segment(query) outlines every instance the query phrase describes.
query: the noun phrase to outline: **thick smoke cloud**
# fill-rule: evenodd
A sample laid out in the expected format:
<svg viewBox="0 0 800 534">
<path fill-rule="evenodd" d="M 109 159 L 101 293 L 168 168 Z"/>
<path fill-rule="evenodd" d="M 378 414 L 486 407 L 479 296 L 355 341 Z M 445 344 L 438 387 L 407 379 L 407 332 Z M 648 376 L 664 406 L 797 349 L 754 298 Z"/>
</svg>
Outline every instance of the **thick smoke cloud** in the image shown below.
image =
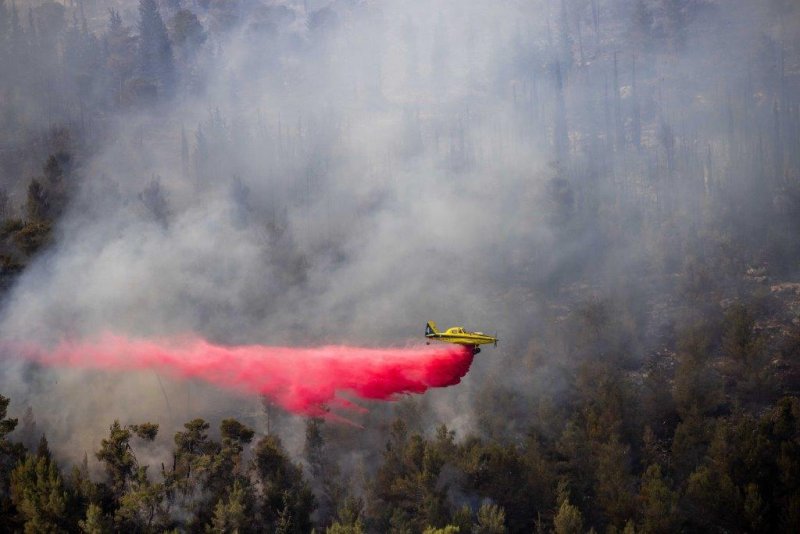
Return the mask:
<svg viewBox="0 0 800 534">
<path fill-rule="evenodd" d="M 3 339 L 54 343 L 64 336 L 87 336 L 107 331 L 136 336 L 167 336 L 194 333 L 220 343 L 397 345 L 420 336 L 426 319 L 500 332 L 501 347 L 481 355 L 462 386 L 432 395 L 431 412 L 458 423 L 460 431 L 476 429 L 469 412 L 457 410 L 485 379 L 523 353 L 538 324 L 539 295 L 568 277 L 589 271 L 601 283 L 662 253 L 636 224 L 637 212 L 620 196 L 622 237 L 617 244 L 599 239 L 600 230 L 576 232 L 569 221 L 574 205 L 619 194 L 617 184 L 595 180 L 609 165 L 615 136 L 635 136 L 634 123 L 614 124 L 607 109 L 644 110 L 641 144 L 659 145 L 658 124 L 676 124 L 684 138 L 703 120 L 716 129 L 724 120 L 706 115 L 699 96 L 711 86 L 745 76 L 733 69 L 704 83 L 697 76 L 714 56 L 723 64 L 755 45 L 744 39 L 733 45 L 724 33 L 679 45 L 660 41 L 657 47 L 682 46 L 673 64 L 639 61 L 639 79 L 659 79 L 660 85 L 636 85 L 631 70 L 636 58 L 614 54 L 613 39 L 627 38 L 633 8 L 619 1 L 603 13 L 601 35 L 582 12 L 565 12 L 560 2 L 444 1 L 434 2 L 243 2 L 228 31 L 211 31 L 175 97 L 145 108 L 135 106 L 106 126 L 105 144 L 79 167 L 81 182 L 53 246 L 22 275 L 7 302 L 0 330 Z M 156 419 L 168 426 L 193 415 L 235 415 L 257 411 L 256 399 L 244 410 L 241 400 L 198 386 L 187 409 L 164 414 L 161 407 L 187 395 L 187 386 L 144 374 L 128 376 L 38 370 L 10 359 L 0 385 L 18 404 L 29 404 L 63 444 L 76 428 L 86 429 L 79 446 L 89 450 L 114 417 Z M 710 6 L 721 27 L 762 11 L 741 1 L 729 8 Z M 691 206 L 697 191 L 673 189 L 674 206 Z M 200 16 L 205 28 L 214 30 L 225 22 L 211 9 Z M 567 191 L 559 179 L 568 173 L 587 179 Z M 583 67 L 569 71 L 566 49 L 576 49 Z M 656 35 L 666 23 L 657 10 L 647 27 Z M 644 187 L 642 177 L 614 176 L 617 181 L 630 180 L 629 192 Z M 563 24 L 582 37 L 580 43 L 563 42 Z M 642 175 L 654 163 L 641 156 Z M 510 379 L 508 388 L 530 387 Z"/>
<path fill-rule="evenodd" d="M 504 45 L 500 37 L 513 26 L 513 6 L 442 4 L 435 9 L 416 3 L 373 5 L 337 3 L 306 12 L 297 5 L 254 6 L 230 34 L 213 34 L 204 46 L 215 51 L 183 85 L 181 97 L 144 110 L 135 108 L 109 125 L 106 144 L 80 167 L 80 189 L 58 231 L 57 243 L 26 271 L 9 297 L 1 328 L 4 339 L 55 343 L 64 337 L 90 336 L 107 331 L 136 336 L 202 335 L 221 343 L 398 345 L 420 337 L 427 318 L 485 328 L 509 324 L 500 307 L 495 280 L 507 267 L 508 246 L 538 231 L 511 214 L 519 211 L 533 185 L 530 174 L 545 165 L 538 147 L 497 146 L 496 129 L 514 113 L 491 81 Z M 84 451 L 114 417 L 164 419 L 162 404 L 183 404 L 186 386 L 148 375 L 114 376 L 34 370 L 15 362 L 4 376 L 4 391 L 21 404 L 32 404 L 39 419 L 56 434 L 85 428 Z M 242 398 L 220 399 L 203 388 L 193 397 L 191 410 L 204 416 L 212 404 L 229 407 L 234 415 L 257 408 L 240 409 Z M 92 404 L 96 386 L 106 391 L 102 405 Z M 187 415 L 181 411 L 164 424 L 179 424 Z M 68 412 L 68 429 L 56 425 Z M 66 435 L 54 435 L 57 441 L 70 443 Z"/>
</svg>

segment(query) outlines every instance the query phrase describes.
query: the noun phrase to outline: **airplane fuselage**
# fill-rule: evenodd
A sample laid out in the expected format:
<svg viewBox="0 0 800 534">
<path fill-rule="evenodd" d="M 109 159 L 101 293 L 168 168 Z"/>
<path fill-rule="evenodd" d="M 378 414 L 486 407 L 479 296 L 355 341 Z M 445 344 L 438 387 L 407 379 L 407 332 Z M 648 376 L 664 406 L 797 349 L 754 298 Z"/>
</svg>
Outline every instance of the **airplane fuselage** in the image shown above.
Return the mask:
<svg viewBox="0 0 800 534">
<path fill-rule="evenodd" d="M 473 332 L 467 331 L 462 327 L 452 327 L 442 332 L 436 330 L 435 324 L 430 322 L 426 328 L 425 336 L 430 340 L 434 340 L 463 345 L 472 346 L 476 353 L 480 351 L 479 346 L 485 344 L 497 344 L 497 337 L 490 336 L 481 332 Z"/>
</svg>

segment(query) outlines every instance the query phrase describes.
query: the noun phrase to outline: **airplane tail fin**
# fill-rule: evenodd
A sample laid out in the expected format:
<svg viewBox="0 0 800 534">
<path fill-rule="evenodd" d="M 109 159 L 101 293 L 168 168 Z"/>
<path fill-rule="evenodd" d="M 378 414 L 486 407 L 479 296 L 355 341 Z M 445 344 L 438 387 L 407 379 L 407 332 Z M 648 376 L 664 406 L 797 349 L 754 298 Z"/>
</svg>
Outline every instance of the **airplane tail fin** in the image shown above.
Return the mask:
<svg viewBox="0 0 800 534">
<path fill-rule="evenodd" d="M 427 336 L 439 333 L 436 326 L 435 322 L 431 321 L 428 321 L 426 325 L 425 335 Z"/>
</svg>

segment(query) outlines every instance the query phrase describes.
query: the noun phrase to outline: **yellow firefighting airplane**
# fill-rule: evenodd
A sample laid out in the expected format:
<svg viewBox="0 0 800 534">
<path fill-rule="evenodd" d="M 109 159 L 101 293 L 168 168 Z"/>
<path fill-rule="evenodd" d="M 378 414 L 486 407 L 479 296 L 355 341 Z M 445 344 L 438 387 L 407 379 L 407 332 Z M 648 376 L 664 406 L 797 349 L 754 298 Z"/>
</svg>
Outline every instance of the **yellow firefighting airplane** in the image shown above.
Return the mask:
<svg viewBox="0 0 800 534">
<path fill-rule="evenodd" d="M 497 347 L 498 338 L 487 335 L 480 332 L 471 332 L 467 331 L 462 327 L 452 327 L 443 332 L 438 331 L 435 322 L 429 321 L 426 326 L 425 335 L 429 340 L 435 340 L 463 345 L 471 346 L 475 354 L 480 352 L 479 345 L 492 343 Z"/>
</svg>

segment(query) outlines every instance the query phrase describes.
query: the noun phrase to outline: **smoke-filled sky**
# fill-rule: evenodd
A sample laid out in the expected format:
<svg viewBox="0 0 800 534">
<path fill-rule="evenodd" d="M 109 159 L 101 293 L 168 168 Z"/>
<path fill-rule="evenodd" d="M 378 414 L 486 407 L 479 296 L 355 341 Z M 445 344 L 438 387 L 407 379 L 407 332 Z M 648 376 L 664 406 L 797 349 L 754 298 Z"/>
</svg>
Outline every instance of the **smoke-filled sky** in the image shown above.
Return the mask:
<svg viewBox="0 0 800 534">
<path fill-rule="evenodd" d="M 712 132 L 723 118 L 703 114 L 704 100 L 726 93 L 721 85 L 747 79 L 734 58 L 753 56 L 759 36 L 779 31 L 765 22 L 767 12 L 747 2 L 709 3 L 710 34 L 695 34 L 680 48 L 666 41 L 636 57 L 619 49 L 632 32 L 633 2 L 602 2 L 597 34 L 589 2 L 505 1 L 269 2 L 240 2 L 238 23 L 226 31 L 212 31 L 181 79 L 175 97 L 151 106 L 133 106 L 103 123 L 103 142 L 76 164 L 80 189 L 56 231 L 55 244 L 24 272 L 6 302 L 0 330 L 3 339 L 53 344 L 64 338 L 112 333 L 135 337 L 197 335 L 221 344 L 245 344 L 402 346 L 421 339 L 426 320 L 500 333 L 501 347 L 483 351 L 464 384 L 436 394 L 432 410 L 472 430 L 469 414 L 457 409 L 499 360 L 506 364 L 537 335 L 532 329 L 540 305 L 531 288 L 574 270 L 602 278 L 609 270 L 606 244 L 558 232 L 547 186 L 567 166 L 591 176 L 598 143 L 607 132 L 602 103 L 612 84 L 613 52 L 619 52 L 621 106 L 629 113 L 633 94 L 643 104 L 643 144 L 657 144 L 655 126 L 666 118 L 684 132 L 703 126 Z M 17 405 L 31 404 L 38 420 L 76 455 L 93 448 L 113 418 L 154 420 L 168 427 L 194 416 L 219 417 L 255 412 L 259 400 L 225 394 L 200 384 L 180 384 L 146 371 L 114 375 L 92 371 L 32 370 L 28 363 L 5 362 L 0 388 Z M 572 162 L 557 157 L 558 103 L 554 66 L 566 46 L 573 51 L 581 66 L 563 74 Z M 650 252 L 638 237 L 614 244 L 613 268 L 628 268 Z M 564 19 L 581 41 L 562 42 L 559 29 Z M 212 9 L 198 15 L 207 30 L 219 24 Z M 137 27 L 135 5 L 129 5 L 124 23 Z M 631 67 L 638 60 L 639 85 L 634 89 Z M 657 10 L 649 26 L 665 25 Z M 700 81 L 710 63 L 719 70 Z"/>
<path fill-rule="evenodd" d="M 501 37 L 512 29 L 514 9 L 484 8 L 494 21 L 488 26 L 477 5 L 461 10 L 444 2 L 437 10 L 404 4 L 343 9 L 331 28 L 311 33 L 301 11 L 287 11 L 277 32 L 263 35 L 248 26 L 206 46 L 218 48 L 218 55 L 198 73 L 200 89 L 154 110 L 126 114 L 109 127 L 108 144 L 80 168 L 87 181 L 60 231 L 57 248 L 26 275 L 11 300 L 14 313 L 4 324 L 9 335 L 112 329 L 146 333 L 200 331 L 221 340 L 403 341 L 420 333 L 427 317 L 488 327 L 490 279 L 518 240 L 538 231 L 521 218 L 528 184 L 547 169 L 541 148 L 508 145 L 509 154 L 495 161 L 494 128 L 507 130 L 512 111 L 491 85 L 496 56 L 503 54 Z M 156 177 L 166 200 L 166 216 L 160 221 L 138 197 Z M 445 50 L 446 74 L 431 72 L 436 39 Z M 418 75 L 410 79 L 408 32 L 415 36 Z M 188 161 L 181 159 L 181 131 L 188 147 Z M 473 60 L 464 57 L 469 47 L 479 44 Z"/>
<path fill-rule="evenodd" d="M 519 147 L 509 139 L 504 157 L 496 161 L 498 135 L 509 136 L 512 111 L 492 80 L 518 11 L 512 4 L 404 3 L 335 5 L 315 13 L 314 30 L 302 6 L 252 8 L 240 28 L 207 39 L 210 60 L 198 62 L 192 80 L 184 79 L 180 96 L 153 109 L 131 109 L 107 126 L 106 142 L 77 167 L 81 190 L 58 229 L 55 244 L 24 273 L 7 302 L 1 328 L 3 338 L 55 344 L 62 338 L 112 333 L 137 336 L 201 335 L 220 343 L 396 345 L 420 342 L 426 320 L 503 332 L 514 319 L 503 315 L 497 283 L 519 242 L 541 231 L 531 227 L 526 205 L 537 173 L 545 172 L 546 160 L 538 146 Z M 144 372 L 122 376 L 54 370 L 25 374 L 26 365 L 16 362 L 3 378 L 3 391 L 21 405 L 31 403 L 38 419 L 62 441 L 76 425 L 86 430 L 74 439 L 90 449 L 114 417 L 164 419 L 164 405 L 192 402 L 193 416 L 222 405 L 237 413 L 255 411 L 254 402 L 237 397 L 222 403 L 204 387 L 187 402 L 186 387 Z M 148 197 L 156 181 L 166 204 Z M 255 21 L 269 18 L 276 30 L 260 30 Z M 170 423 L 179 424 L 187 415 L 183 408 Z"/>
</svg>

